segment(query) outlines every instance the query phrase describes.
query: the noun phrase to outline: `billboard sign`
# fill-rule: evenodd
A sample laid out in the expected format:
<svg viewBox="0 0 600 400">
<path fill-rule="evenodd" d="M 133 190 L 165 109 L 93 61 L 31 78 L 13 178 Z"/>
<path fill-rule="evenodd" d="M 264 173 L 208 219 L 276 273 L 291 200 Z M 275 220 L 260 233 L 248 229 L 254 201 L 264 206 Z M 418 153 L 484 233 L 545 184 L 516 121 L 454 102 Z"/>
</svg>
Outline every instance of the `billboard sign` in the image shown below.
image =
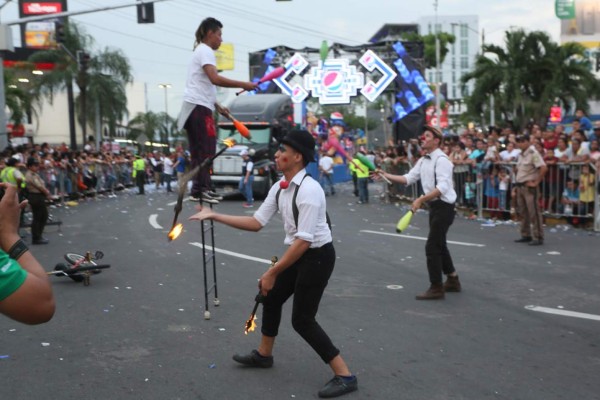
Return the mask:
<svg viewBox="0 0 600 400">
<path fill-rule="evenodd" d="M 575 18 L 575 0 L 556 0 L 555 5 L 555 10 L 556 16 L 560 19 L 571 19 Z"/>
<path fill-rule="evenodd" d="M 55 24 L 56 18 L 49 17 L 49 20 L 30 22 L 21 24 L 21 40 L 25 48 L 42 49 L 56 47 L 55 32 Z M 60 0 L 35 2 L 28 0 L 19 0 L 19 17 L 24 18 L 42 15 L 50 15 L 67 11 L 67 0 Z"/>
</svg>

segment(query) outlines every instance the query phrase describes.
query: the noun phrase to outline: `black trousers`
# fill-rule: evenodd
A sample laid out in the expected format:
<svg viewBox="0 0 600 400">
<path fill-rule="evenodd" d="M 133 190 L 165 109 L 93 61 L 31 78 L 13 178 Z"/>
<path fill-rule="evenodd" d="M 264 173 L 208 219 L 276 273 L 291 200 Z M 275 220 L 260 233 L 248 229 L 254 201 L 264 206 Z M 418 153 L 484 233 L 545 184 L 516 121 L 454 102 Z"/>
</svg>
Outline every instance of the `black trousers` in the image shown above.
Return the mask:
<svg viewBox="0 0 600 400">
<path fill-rule="evenodd" d="M 441 200 L 437 200 L 430 203 L 429 226 L 429 233 L 425 248 L 426 252 L 427 266 L 429 275 L 430 283 L 435 284 L 443 283 L 443 274 L 449 274 L 455 272 L 453 262 L 447 246 L 446 236 L 450 226 L 453 222 L 455 213 L 454 208 L 454 204 L 450 204 Z"/>
<path fill-rule="evenodd" d="M 30 205 L 33 215 L 31 227 L 32 239 L 33 241 L 41 239 L 48 217 L 48 210 L 45 202 L 46 196 L 42 194 L 38 193 L 32 193 L 30 192 L 28 196 L 28 201 Z"/>
<path fill-rule="evenodd" d="M 309 345 L 314 349 L 324 362 L 328 363 L 340 353 L 328 336 L 318 323 L 315 318 L 323 293 L 333 270 L 336 258 L 334 246 L 329 243 L 317 249 L 310 249 L 294 264 L 282 272 L 277 278 L 273 288 L 265 298 L 263 305 L 262 327 L 261 331 L 263 335 L 271 337 L 277 336 L 282 314 L 282 306 L 292 294 L 294 295 L 292 315 L 292 326 Z"/>
<path fill-rule="evenodd" d="M 136 171 L 136 183 L 138 187 L 138 194 L 145 194 L 145 190 L 144 183 L 145 185 L 146 174 L 145 170 L 140 170 L 142 171 L 137 170 L 139 171 Z"/>
<path fill-rule="evenodd" d="M 191 159 L 191 170 L 200 164 L 207 158 L 214 156 L 216 152 L 217 135 L 212 110 L 203 106 L 197 105 L 192 112 L 184 126 L 187 133 L 188 143 Z M 192 182 L 191 195 L 198 196 L 204 191 L 211 190 L 212 184 L 210 174 L 210 168 L 203 168 L 193 177 Z"/>
</svg>

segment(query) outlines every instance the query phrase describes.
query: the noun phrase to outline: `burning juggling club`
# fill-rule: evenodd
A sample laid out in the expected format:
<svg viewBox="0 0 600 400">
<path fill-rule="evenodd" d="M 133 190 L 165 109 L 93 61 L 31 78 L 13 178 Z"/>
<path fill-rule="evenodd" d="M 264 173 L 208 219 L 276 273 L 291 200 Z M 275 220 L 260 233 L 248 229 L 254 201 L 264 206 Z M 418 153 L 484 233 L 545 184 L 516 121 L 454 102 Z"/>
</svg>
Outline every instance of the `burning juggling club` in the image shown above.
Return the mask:
<svg viewBox="0 0 600 400">
<path fill-rule="evenodd" d="M 182 209 L 183 198 L 187 189 L 187 184 L 201 169 L 209 167 L 216 158 L 229 148 L 233 146 L 236 142 L 232 139 L 226 139 L 222 142 L 226 145 L 213 156 L 204 160 L 201 164 L 197 166 L 187 173 L 183 175 L 180 182 L 179 182 L 177 202 L 174 208 L 175 213 L 171 230 L 169 231 L 168 236 L 169 242 L 177 238 L 183 229 L 183 224 L 177 224 L 178 217 Z"/>
<path fill-rule="evenodd" d="M 255 315 L 257 311 L 259 304 L 264 301 L 264 297 L 261 293 L 261 291 L 255 296 L 255 304 L 249 318 L 246 322 L 244 331 L 246 335 L 250 332 L 254 331 L 256 326 L 255 319 L 256 319 Z M 270 268 L 274 267 L 274 266 L 278 260 L 278 256 L 273 256 L 271 259 L 271 263 Z"/>
</svg>

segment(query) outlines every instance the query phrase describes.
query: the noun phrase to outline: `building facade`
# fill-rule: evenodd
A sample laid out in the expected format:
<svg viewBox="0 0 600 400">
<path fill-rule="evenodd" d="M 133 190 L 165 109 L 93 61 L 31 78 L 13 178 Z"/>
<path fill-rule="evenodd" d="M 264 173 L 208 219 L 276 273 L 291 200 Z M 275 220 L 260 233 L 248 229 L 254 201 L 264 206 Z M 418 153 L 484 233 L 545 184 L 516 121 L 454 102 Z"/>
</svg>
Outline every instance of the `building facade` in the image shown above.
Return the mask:
<svg viewBox="0 0 600 400">
<path fill-rule="evenodd" d="M 452 125 L 455 117 L 466 111 L 466 106 L 463 98 L 471 94 L 475 82 L 470 81 L 463 91 L 461 81 L 462 76 L 473 70 L 477 54 L 481 53 L 482 40 L 484 36 L 483 30 L 479 29 L 479 18 L 475 15 L 457 15 L 455 16 L 424 16 L 418 22 L 420 35 L 426 35 L 441 32 L 450 33 L 454 35 L 456 39 L 454 44 L 450 44 L 449 50 L 439 70 L 441 86 L 445 93 L 449 111 L 450 125 Z M 436 68 L 428 68 L 425 72 L 425 77 L 428 82 L 436 83 Z"/>
</svg>

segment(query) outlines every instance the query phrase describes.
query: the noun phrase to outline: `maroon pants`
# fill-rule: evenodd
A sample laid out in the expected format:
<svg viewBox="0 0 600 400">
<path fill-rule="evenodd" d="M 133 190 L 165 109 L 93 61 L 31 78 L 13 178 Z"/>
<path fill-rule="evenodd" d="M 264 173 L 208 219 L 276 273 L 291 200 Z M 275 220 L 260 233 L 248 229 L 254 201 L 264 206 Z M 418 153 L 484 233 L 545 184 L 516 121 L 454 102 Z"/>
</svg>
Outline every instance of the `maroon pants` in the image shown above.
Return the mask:
<svg viewBox="0 0 600 400">
<path fill-rule="evenodd" d="M 197 105 L 188 118 L 184 126 L 187 134 L 191 159 L 191 167 L 192 169 L 203 162 L 207 158 L 212 157 L 216 151 L 216 133 L 213 112 L 207 107 Z M 211 189 L 210 168 L 202 168 L 194 177 L 192 181 L 191 196 L 198 196 L 203 192 Z"/>
</svg>

